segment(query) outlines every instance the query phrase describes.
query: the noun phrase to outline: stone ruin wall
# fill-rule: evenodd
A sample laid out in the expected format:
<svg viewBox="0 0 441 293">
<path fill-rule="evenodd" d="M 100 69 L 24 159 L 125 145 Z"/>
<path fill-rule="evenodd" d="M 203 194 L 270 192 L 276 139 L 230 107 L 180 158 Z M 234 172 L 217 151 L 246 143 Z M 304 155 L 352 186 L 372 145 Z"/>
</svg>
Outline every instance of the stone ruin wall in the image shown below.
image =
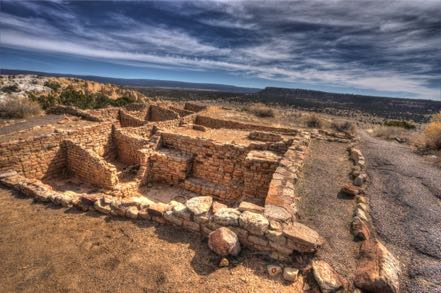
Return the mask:
<svg viewBox="0 0 441 293">
<path fill-rule="evenodd" d="M 15 141 L 11 141 L 0 144 L 0 170 L 14 170 L 23 175 L 29 178 L 43 179 L 56 177 L 62 173 L 66 163 L 66 157 L 61 144 L 63 140 L 70 140 L 82 145 L 87 149 L 92 150 L 101 156 L 107 156 L 113 153 L 114 147 L 112 140 L 112 122 L 105 122 L 95 125 L 87 126 L 79 130 L 63 131 L 35 137 L 25 140 Z"/>
<path fill-rule="evenodd" d="M 116 168 L 108 163 L 101 157 L 92 150 L 83 147 L 77 143 L 70 140 L 62 141 L 65 148 L 66 156 L 66 166 L 69 171 L 83 180 L 94 185 L 105 188 L 112 189 L 118 182 L 117 172 Z"/>
</svg>

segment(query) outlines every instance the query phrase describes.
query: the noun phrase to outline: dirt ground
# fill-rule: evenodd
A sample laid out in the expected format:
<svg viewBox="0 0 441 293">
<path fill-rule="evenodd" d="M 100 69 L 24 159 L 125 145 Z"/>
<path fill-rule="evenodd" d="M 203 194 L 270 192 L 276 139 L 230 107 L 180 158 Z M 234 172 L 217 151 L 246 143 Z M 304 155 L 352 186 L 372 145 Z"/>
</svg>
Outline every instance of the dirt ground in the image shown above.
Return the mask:
<svg viewBox="0 0 441 293">
<path fill-rule="evenodd" d="M 207 242 L 197 234 L 184 231 L 165 225 L 161 225 L 146 221 L 133 221 L 104 217 L 93 212 L 83 213 L 76 210 L 67 210 L 43 204 L 33 204 L 31 199 L 24 198 L 8 190 L 0 188 L 0 276 L 0 292 L 295 292 L 301 292 L 298 287 L 302 283 L 288 284 L 278 279 L 270 279 L 266 272 L 266 266 L 270 261 L 246 251 L 242 252 L 239 258 L 231 260 L 231 268 L 217 268 L 219 258 L 208 249 Z"/>
<path fill-rule="evenodd" d="M 352 275 L 356 268 L 356 260 L 358 256 L 359 244 L 353 241 L 353 237 L 350 231 L 350 225 L 355 205 L 355 200 L 338 194 L 342 185 L 349 182 L 348 175 L 351 169 L 351 164 L 346 150 L 347 144 L 329 142 L 314 140 L 311 145 L 309 154 L 305 160 L 304 172 L 304 176 L 299 186 L 299 194 L 300 198 L 299 207 L 299 220 L 305 224 L 318 231 L 320 235 L 326 239 L 325 245 L 317 253 L 318 258 L 322 259 L 333 265 L 336 270 L 348 279 L 352 279 Z"/>
</svg>

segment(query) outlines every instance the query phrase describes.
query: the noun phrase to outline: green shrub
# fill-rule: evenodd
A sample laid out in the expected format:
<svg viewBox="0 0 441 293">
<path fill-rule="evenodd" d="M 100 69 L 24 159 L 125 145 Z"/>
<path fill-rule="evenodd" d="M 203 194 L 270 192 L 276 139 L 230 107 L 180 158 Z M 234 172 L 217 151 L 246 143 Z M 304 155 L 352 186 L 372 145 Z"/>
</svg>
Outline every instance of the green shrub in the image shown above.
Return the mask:
<svg viewBox="0 0 441 293">
<path fill-rule="evenodd" d="M 0 117 L 5 118 L 25 118 L 41 114 L 42 111 L 40 105 L 36 102 L 24 97 L 8 97 L 0 102 Z"/>
<path fill-rule="evenodd" d="M 18 86 L 15 84 L 13 85 L 6 86 L 2 88 L 0 89 L 5 93 L 10 93 L 19 92 Z"/>
<path fill-rule="evenodd" d="M 60 84 L 56 82 L 46 81 L 44 84 L 44 86 L 51 88 L 53 91 L 57 91 L 61 86 Z"/>
<path fill-rule="evenodd" d="M 401 120 L 386 120 L 384 123 L 385 126 L 392 127 L 398 127 L 406 129 L 415 129 L 416 127 L 415 125 L 407 121 Z"/>
</svg>

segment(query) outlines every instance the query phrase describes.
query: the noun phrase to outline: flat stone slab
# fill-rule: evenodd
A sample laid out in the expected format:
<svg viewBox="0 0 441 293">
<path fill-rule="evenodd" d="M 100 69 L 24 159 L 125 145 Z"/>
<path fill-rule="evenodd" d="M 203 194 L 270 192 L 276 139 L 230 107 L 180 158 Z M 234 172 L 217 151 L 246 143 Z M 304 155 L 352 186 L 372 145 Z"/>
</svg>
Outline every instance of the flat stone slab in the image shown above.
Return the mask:
<svg viewBox="0 0 441 293">
<path fill-rule="evenodd" d="M 283 230 L 283 234 L 290 240 L 294 249 L 301 252 L 315 252 L 324 242 L 323 238 L 314 230 L 298 222 L 291 223 L 293 224 L 285 226 Z"/>
</svg>

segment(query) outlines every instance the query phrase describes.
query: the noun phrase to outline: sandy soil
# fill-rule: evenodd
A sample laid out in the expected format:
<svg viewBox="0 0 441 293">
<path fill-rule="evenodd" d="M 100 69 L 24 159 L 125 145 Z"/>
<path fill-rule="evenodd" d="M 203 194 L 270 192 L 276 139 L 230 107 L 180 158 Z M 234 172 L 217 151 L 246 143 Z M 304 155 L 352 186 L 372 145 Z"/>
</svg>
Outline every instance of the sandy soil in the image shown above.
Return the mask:
<svg viewBox="0 0 441 293">
<path fill-rule="evenodd" d="M 208 249 L 206 240 L 195 234 L 164 225 L 158 225 L 144 221 L 130 221 L 104 217 L 92 212 L 84 214 L 77 211 L 61 209 L 41 204 L 32 204 L 32 200 L 13 195 L 10 191 L 0 188 L 0 288 L 0 292 L 171 292 L 300 292 L 293 284 L 287 284 L 280 280 L 269 279 L 266 273 L 266 264 L 270 262 L 245 250 L 239 258 L 232 260 L 233 265 L 229 268 L 217 268 L 218 258 Z"/>
<path fill-rule="evenodd" d="M 309 154 L 305 161 L 304 172 L 304 177 L 299 186 L 299 194 L 301 198 L 299 205 L 299 211 L 300 221 L 315 229 L 326 239 L 326 243 L 323 248 L 318 251 L 317 256 L 322 259 L 333 265 L 336 270 L 350 280 L 356 267 L 356 260 L 358 256 L 359 244 L 353 241 L 353 237 L 350 231 L 350 225 L 355 205 L 355 200 L 346 197 L 339 194 L 340 189 L 343 184 L 350 182 L 348 176 L 351 166 L 346 149 L 348 144 L 336 143 L 313 140 Z"/>
</svg>

